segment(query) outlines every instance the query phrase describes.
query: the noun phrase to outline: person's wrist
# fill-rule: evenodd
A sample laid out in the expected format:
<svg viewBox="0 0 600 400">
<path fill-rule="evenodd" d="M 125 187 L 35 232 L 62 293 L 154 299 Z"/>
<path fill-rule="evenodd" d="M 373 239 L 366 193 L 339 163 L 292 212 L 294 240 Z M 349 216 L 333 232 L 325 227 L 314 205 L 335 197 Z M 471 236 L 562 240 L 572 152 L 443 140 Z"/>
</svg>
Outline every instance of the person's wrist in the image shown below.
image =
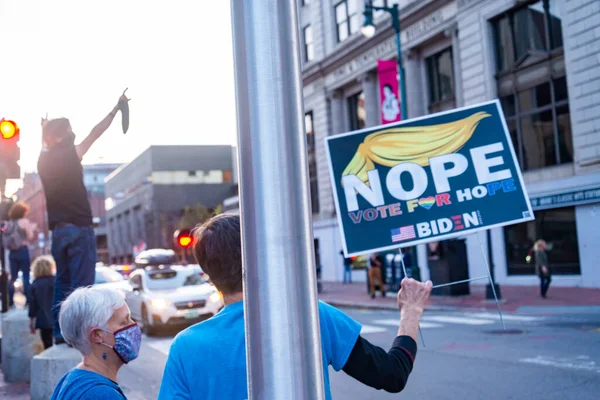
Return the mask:
<svg viewBox="0 0 600 400">
<path fill-rule="evenodd" d="M 420 318 L 424 311 L 424 307 L 423 306 L 413 305 L 405 305 L 400 308 L 401 313 L 401 317 L 416 317 Z"/>
</svg>

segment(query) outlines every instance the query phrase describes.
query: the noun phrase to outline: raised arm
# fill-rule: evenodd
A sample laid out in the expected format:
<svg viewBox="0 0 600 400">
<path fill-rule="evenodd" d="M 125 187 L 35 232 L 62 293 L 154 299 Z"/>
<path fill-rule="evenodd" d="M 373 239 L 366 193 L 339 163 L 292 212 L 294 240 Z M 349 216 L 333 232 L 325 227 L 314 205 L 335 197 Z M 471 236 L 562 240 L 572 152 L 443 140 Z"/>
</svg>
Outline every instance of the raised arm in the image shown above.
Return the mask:
<svg viewBox="0 0 600 400">
<path fill-rule="evenodd" d="M 88 135 L 81 143 L 76 146 L 76 150 L 78 155 L 81 160 L 83 157 L 91 147 L 96 140 L 100 138 L 103 133 L 109 128 L 113 121 L 119 109 L 121 102 L 128 102 L 129 100 L 125 95 L 125 91 L 119 99 L 117 104 L 105 118 L 96 125 Z"/>
<path fill-rule="evenodd" d="M 383 349 L 370 343 L 366 339 L 359 337 L 343 369 L 346 373 L 364 384 L 379 390 L 383 389 L 388 392 L 397 393 L 403 390 L 412 371 L 417 352 L 417 338 L 419 321 L 432 288 L 432 282 L 421 283 L 409 278 L 402 281 L 401 289 L 398 295 L 398 303 L 401 309 L 399 332 L 393 343 L 391 349 L 387 352 Z"/>
</svg>

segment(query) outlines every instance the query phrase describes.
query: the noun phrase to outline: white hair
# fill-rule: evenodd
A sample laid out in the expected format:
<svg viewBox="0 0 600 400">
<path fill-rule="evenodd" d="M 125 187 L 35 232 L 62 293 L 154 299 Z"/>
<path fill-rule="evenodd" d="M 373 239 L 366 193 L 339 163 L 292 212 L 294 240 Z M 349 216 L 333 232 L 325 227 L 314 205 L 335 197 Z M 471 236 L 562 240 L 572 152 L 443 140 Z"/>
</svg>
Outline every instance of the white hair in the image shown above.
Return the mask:
<svg viewBox="0 0 600 400">
<path fill-rule="evenodd" d="M 107 329 L 107 323 L 113 315 L 115 311 L 121 308 L 125 303 L 124 293 L 113 289 L 92 287 L 79 288 L 72 292 L 61 305 L 59 317 L 59 323 L 62 335 L 65 341 L 76 349 L 80 351 L 84 356 L 89 354 L 92 350 L 89 336 L 90 331 L 95 328 Z"/>
</svg>

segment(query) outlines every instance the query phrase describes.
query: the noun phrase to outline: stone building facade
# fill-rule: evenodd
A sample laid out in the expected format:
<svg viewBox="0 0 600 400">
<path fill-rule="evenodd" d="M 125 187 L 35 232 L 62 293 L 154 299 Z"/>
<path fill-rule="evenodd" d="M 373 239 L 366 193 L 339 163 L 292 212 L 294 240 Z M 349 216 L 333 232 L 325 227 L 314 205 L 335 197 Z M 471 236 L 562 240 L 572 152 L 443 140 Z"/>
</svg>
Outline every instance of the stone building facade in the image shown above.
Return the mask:
<svg viewBox="0 0 600 400">
<path fill-rule="evenodd" d="M 533 241 L 542 238 L 549 243 L 549 256 L 555 274 L 554 283 L 559 285 L 600 287 L 600 253 L 596 249 L 600 236 L 600 110 L 600 2 L 593 0 L 453 0 L 373 0 L 374 5 L 400 5 L 402 54 L 406 78 L 408 119 L 500 98 L 536 216 L 536 221 L 491 231 L 491 244 L 497 282 L 507 284 L 538 284 L 531 265 L 525 261 Z M 377 59 L 395 59 L 398 52 L 389 14 L 375 13 L 376 33 L 371 39 L 361 36 L 365 0 L 304 0 L 300 8 L 300 31 L 303 60 L 303 85 L 313 201 L 314 234 L 318 242 L 324 280 L 341 281 L 343 269 L 340 253 L 341 245 L 324 145 L 328 135 L 379 125 L 380 116 Z M 469 276 L 480 276 L 485 264 L 480 247 L 488 247 L 486 234 L 464 237 Z M 414 249 L 423 278 L 429 277 L 430 249 L 424 244 Z M 355 278 L 365 278 L 363 272 Z"/>
</svg>

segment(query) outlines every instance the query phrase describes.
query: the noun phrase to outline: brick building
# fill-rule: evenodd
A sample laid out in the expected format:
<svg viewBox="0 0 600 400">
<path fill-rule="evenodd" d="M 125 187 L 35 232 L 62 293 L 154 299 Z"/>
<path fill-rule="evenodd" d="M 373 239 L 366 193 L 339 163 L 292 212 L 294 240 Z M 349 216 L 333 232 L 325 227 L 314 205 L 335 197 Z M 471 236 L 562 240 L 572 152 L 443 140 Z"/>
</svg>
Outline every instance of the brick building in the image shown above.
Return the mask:
<svg viewBox="0 0 600 400">
<path fill-rule="evenodd" d="M 600 287 L 600 254 L 596 249 L 600 236 L 600 102 L 600 2 L 587 0 L 539 0 L 372 0 L 373 6 L 399 4 L 408 114 L 410 118 L 500 98 L 535 212 L 536 221 L 492 230 L 491 239 L 497 282 L 514 284 L 538 284 L 532 267 L 525 259 L 533 241 L 543 237 L 549 244 L 549 254 L 557 285 Z M 315 237 L 318 241 L 324 280 L 341 280 L 343 272 L 339 229 L 336 221 L 324 142 L 326 136 L 356 129 L 378 125 L 380 112 L 377 64 L 378 59 L 395 59 L 397 52 L 390 16 L 382 11 L 375 14 L 376 33 L 371 39 L 361 36 L 365 0 L 311 0 L 302 2 L 300 32 L 303 57 L 303 89 L 307 127 Z M 482 275 L 483 261 L 478 237 L 464 238 L 470 276 Z M 429 276 L 430 249 L 424 244 L 413 249 L 424 279 Z M 481 235 L 482 245 L 487 246 L 486 235 Z"/>
</svg>

